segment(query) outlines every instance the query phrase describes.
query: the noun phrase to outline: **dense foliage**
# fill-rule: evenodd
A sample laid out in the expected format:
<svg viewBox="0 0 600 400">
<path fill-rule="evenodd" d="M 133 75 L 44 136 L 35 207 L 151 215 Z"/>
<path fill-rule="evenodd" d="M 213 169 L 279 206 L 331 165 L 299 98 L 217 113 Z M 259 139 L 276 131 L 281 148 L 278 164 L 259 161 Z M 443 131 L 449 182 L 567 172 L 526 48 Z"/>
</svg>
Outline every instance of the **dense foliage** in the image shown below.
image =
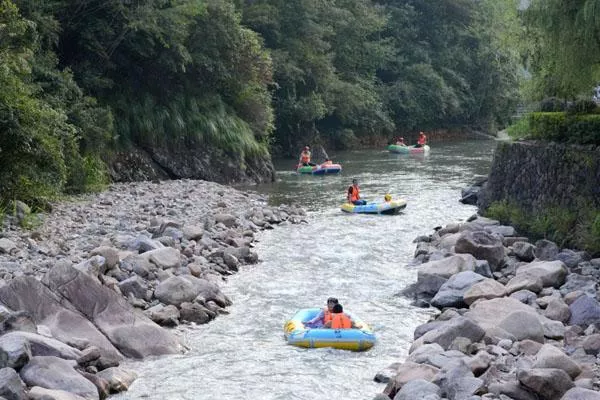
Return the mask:
<svg viewBox="0 0 600 400">
<path fill-rule="evenodd" d="M 293 153 L 301 143 L 318 140 L 344 147 L 365 138 L 429 128 L 470 126 L 486 130 L 505 122 L 515 101 L 517 57 L 507 44 L 515 29 L 516 1 L 428 0 L 65 0 L 0 0 L 0 181 L 0 197 L 4 201 L 17 198 L 38 203 L 60 192 L 78 192 L 99 187 L 107 181 L 104 161 L 111 152 L 133 146 L 146 149 L 167 148 L 204 152 L 212 147 L 244 157 L 267 156 L 273 141 L 278 152 Z"/>
</svg>

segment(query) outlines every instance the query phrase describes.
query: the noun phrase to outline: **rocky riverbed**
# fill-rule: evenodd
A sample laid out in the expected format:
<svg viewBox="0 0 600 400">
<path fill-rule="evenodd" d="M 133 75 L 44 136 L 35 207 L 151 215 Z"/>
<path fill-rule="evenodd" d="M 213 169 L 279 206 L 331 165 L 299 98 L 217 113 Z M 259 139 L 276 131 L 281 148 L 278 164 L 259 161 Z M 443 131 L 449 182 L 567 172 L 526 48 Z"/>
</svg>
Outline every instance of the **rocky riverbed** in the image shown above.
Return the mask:
<svg viewBox="0 0 600 400">
<path fill-rule="evenodd" d="M 136 377 L 135 373 L 118 367 L 123 359 L 178 353 L 185 350 L 182 336 L 175 330 L 161 327 L 174 327 L 182 323 L 206 323 L 224 313 L 231 302 L 220 290 L 219 284 L 246 265 L 256 263 L 259 257 L 253 249 L 256 232 L 278 225 L 304 222 L 304 210 L 291 206 L 269 207 L 264 196 L 238 191 L 215 183 L 190 180 L 179 180 L 156 183 L 146 182 L 112 186 L 104 193 L 55 204 L 38 226 L 26 230 L 18 227 L 18 220 L 30 223 L 36 219 L 27 215 L 26 207 L 18 204 L 16 216 L 5 219 L 0 239 L 0 399 L 54 399 L 58 400 L 101 399 L 115 392 L 126 390 Z"/>
<path fill-rule="evenodd" d="M 448 225 L 427 236 L 418 237 L 414 263 L 418 269 L 417 282 L 402 291 L 419 305 L 437 307 L 441 312 L 431 321 L 414 330 L 414 342 L 405 361 L 396 363 L 377 374 L 374 380 L 387 383 L 385 390 L 375 400 L 447 399 L 452 400 L 510 400 L 585 400 L 600 399 L 600 305 L 597 292 L 600 275 L 600 259 L 593 259 L 586 253 L 560 248 L 546 239 L 531 243 L 527 237 L 519 237 L 512 227 L 500 225 L 497 221 L 475 216 L 465 223 Z"/>
</svg>

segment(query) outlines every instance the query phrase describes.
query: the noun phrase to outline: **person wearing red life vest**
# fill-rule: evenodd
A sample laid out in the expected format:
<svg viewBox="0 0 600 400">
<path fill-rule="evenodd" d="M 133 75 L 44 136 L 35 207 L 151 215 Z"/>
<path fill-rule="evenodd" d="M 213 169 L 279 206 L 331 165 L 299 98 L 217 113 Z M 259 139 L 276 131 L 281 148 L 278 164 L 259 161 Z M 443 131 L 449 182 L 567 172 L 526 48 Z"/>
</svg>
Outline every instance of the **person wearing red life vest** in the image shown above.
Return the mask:
<svg viewBox="0 0 600 400">
<path fill-rule="evenodd" d="M 332 317 L 332 310 L 335 305 L 339 303 L 338 298 L 331 297 L 327 299 L 326 307 L 321 310 L 317 316 L 310 320 L 304 322 L 305 325 L 309 326 L 314 328 L 323 326 L 326 323 L 331 321 Z"/>
<path fill-rule="evenodd" d="M 417 145 L 414 146 L 416 147 L 422 147 L 426 145 L 427 139 L 425 134 L 421 131 L 419 134 L 418 140 L 417 141 Z"/>
<path fill-rule="evenodd" d="M 336 304 L 332 310 L 332 320 L 324 324 L 324 328 L 339 329 L 349 329 L 356 328 L 355 324 L 349 316 L 343 312 L 343 308 L 341 304 Z"/>
<path fill-rule="evenodd" d="M 299 160 L 299 165 L 302 166 L 315 166 L 315 164 L 311 162 L 311 157 L 310 146 L 306 145 L 301 153 Z"/>
<path fill-rule="evenodd" d="M 352 204 L 357 205 L 366 205 L 367 203 L 366 201 L 360 198 L 360 191 L 357 179 L 353 179 L 352 181 L 352 185 L 348 188 L 347 195 L 347 201 Z"/>
</svg>

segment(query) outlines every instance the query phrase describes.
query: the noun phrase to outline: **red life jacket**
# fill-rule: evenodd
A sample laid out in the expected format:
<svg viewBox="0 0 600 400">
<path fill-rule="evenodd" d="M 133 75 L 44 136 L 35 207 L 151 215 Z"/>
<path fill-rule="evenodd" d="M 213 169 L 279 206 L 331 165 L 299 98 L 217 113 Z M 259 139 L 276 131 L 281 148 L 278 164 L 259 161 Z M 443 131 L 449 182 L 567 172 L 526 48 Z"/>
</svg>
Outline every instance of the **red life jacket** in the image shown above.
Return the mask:
<svg viewBox="0 0 600 400">
<path fill-rule="evenodd" d="M 356 201 L 360 199 L 359 189 L 358 187 L 350 186 L 348 190 L 351 195 L 350 201 L 352 202 Z"/>
<path fill-rule="evenodd" d="M 419 136 L 418 140 L 418 144 L 421 145 L 425 145 L 426 143 L 426 136 L 424 135 L 420 136 Z"/>
<path fill-rule="evenodd" d="M 334 329 L 349 329 L 353 326 L 351 320 L 346 314 L 342 313 L 338 313 L 336 314 L 332 314 L 332 319 L 331 328 Z"/>
<path fill-rule="evenodd" d="M 325 309 L 324 312 L 323 322 L 324 324 L 332 320 L 332 313 L 328 310 L 330 309 Z"/>
<path fill-rule="evenodd" d="M 310 161 L 310 153 L 305 151 L 304 150 L 301 154 L 301 162 L 304 163 L 309 163 Z"/>
</svg>

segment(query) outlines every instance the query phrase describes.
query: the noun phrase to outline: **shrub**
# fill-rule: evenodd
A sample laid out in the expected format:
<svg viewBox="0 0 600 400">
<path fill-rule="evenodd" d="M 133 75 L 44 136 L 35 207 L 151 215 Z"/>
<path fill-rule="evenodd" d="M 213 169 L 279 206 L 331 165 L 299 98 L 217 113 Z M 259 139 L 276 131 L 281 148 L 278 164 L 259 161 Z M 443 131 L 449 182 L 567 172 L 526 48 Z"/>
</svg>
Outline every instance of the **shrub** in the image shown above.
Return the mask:
<svg viewBox="0 0 600 400">
<path fill-rule="evenodd" d="M 600 144 L 600 114 L 571 115 L 561 112 L 538 112 L 528 114 L 527 121 L 530 132 L 530 137 L 536 139 L 577 144 Z"/>
<path fill-rule="evenodd" d="M 566 110 L 568 114 L 576 115 L 577 114 L 590 114 L 596 112 L 597 108 L 597 104 L 591 99 L 581 99 L 569 104 Z"/>
</svg>

